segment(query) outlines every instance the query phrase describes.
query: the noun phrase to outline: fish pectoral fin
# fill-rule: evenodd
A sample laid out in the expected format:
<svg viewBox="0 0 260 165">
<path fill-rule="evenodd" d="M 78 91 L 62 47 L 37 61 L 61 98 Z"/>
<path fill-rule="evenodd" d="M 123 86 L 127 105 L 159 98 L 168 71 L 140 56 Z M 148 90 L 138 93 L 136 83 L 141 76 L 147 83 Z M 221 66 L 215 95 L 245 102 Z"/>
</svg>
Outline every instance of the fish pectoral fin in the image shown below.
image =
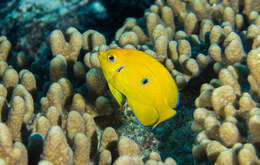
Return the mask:
<svg viewBox="0 0 260 165">
<path fill-rule="evenodd" d="M 139 124 L 144 127 L 151 126 L 157 122 L 159 117 L 157 110 L 152 106 L 140 103 L 135 101 L 135 100 L 127 98 L 128 104 L 129 106 L 132 110 L 135 115 L 136 119 L 137 119 Z"/>
<path fill-rule="evenodd" d="M 170 108 L 165 108 L 160 114 L 159 120 L 156 122 L 157 123 L 153 125 L 153 129 L 157 127 L 160 123 L 166 120 L 171 118 L 176 114 L 176 110 L 173 109 L 169 107 Z"/>
<path fill-rule="evenodd" d="M 122 106 L 123 103 L 124 105 L 125 97 L 125 96 L 115 88 L 109 83 L 108 84 L 109 88 L 112 94 L 120 106 Z"/>
</svg>

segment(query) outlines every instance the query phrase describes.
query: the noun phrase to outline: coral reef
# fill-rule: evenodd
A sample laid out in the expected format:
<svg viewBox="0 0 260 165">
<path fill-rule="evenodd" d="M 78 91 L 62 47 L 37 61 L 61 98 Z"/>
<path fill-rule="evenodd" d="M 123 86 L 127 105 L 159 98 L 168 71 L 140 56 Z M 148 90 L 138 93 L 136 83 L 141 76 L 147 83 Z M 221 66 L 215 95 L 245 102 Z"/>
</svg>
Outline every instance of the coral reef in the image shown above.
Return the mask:
<svg viewBox="0 0 260 165">
<path fill-rule="evenodd" d="M 260 47 L 255 47 L 251 44 L 251 50 L 247 53 L 246 58 L 240 58 L 238 54 L 230 59 L 238 58 L 240 60 L 230 61 L 226 58 L 227 61 L 216 62 L 213 67 L 215 71 L 218 75 L 218 79 L 214 78 L 208 83 L 201 84 L 200 94 L 195 101 L 196 108 L 194 112 L 194 122 L 191 127 L 193 131 L 199 132 L 196 138 L 196 145 L 193 146 L 193 155 L 196 160 L 204 160 L 207 158 L 219 165 L 232 164 L 259 164 L 259 154 L 257 154 L 259 149 L 259 131 L 260 127 L 259 123 L 260 105 L 259 103 L 260 97 L 258 90 L 259 67 L 260 61 L 259 55 L 260 53 Z M 241 38 L 237 33 L 231 32 L 224 41 L 224 43 L 228 41 L 230 35 L 236 36 L 230 41 L 229 45 L 233 42 L 237 42 Z M 232 55 L 237 54 L 234 52 L 241 52 L 242 49 L 232 45 Z M 239 47 L 243 46 L 240 42 Z M 248 41 L 250 39 L 247 34 Z"/>
<path fill-rule="evenodd" d="M 219 165 L 234 164 L 260 164 L 260 136 L 259 132 L 260 124 L 260 0 L 219 1 L 215 0 L 156 0 L 152 5 L 150 0 L 143 0 L 144 4 L 151 5 L 138 18 L 128 17 L 123 24 L 118 19 L 115 28 L 109 20 L 123 14 L 109 11 L 112 8 L 121 5 L 120 12 L 125 9 L 124 5 L 132 8 L 136 2 L 92 0 L 94 1 L 59 0 L 51 5 L 45 0 L 34 1 L 30 0 L 23 0 L 19 3 L 12 1 L 0 1 L 6 7 L 0 7 L 0 16 L 5 17 L 0 22 L 0 158 L 1 164 L 33 164 L 46 165 L 85 164 L 114 165 L 129 164 L 163 164 L 167 165 L 184 164 L 214 164 Z M 149 54 L 165 65 L 175 80 L 180 90 L 180 105 L 176 116 L 160 125 L 154 130 L 139 127 L 129 107 L 120 108 L 108 90 L 106 81 L 100 69 L 97 55 L 99 51 L 117 47 L 139 49 Z M 18 28 L 20 33 L 14 33 Z M 111 35 L 116 28 L 116 34 Z"/>
</svg>

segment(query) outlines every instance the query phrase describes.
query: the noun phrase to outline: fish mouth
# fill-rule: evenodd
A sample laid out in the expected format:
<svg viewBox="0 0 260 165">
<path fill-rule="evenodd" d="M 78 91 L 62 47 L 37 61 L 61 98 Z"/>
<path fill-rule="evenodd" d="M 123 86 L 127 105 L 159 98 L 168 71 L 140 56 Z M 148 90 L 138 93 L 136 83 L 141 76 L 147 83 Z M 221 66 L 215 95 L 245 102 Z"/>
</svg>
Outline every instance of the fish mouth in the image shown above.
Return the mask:
<svg viewBox="0 0 260 165">
<path fill-rule="evenodd" d="M 124 65 L 120 66 L 117 70 L 116 68 L 115 72 L 120 72 L 124 67 Z"/>
</svg>

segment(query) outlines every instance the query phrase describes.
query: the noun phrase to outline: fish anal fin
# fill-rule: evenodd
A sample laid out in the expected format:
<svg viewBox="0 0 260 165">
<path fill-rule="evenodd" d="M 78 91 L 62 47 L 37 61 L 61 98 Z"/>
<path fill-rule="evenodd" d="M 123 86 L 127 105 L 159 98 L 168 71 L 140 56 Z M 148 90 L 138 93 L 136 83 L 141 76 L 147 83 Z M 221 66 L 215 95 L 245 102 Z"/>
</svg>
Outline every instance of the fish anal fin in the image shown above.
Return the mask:
<svg viewBox="0 0 260 165">
<path fill-rule="evenodd" d="M 153 129 L 157 127 L 160 123 L 165 121 L 166 120 L 171 118 L 176 114 L 176 110 L 175 110 L 171 108 L 166 108 L 161 114 L 160 112 L 160 116 L 158 121 L 153 125 Z"/>
<path fill-rule="evenodd" d="M 109 88 L 112 94 L 120 106 L 122 106 L 123 103 L 125 99 L 124 100 L 124 95 L 115 88 L 110 84 L 108 83 Z"/>
<path fill-rule="evenodd" d="M 128 104 L 132 110 L 135 115 L 136 119 L 137 119 L 139 124 L 144 127 L 152 126 L 154 124 L 158 121 L 159 117 L 157 110 L 152 106 L 144 104 L 141 103 L 136 101 L 133 99 L 128 99 L 127 97 L 128 103 Z"/>
</svg>

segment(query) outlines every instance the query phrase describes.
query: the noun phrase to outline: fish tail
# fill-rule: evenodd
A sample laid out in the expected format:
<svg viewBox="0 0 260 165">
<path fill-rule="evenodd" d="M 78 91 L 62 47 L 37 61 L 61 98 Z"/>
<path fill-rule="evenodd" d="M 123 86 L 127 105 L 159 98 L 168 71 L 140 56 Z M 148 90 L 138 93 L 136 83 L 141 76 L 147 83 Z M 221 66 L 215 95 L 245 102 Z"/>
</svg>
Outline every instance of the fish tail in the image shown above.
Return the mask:
<svg viewBox="0 0 260 165">
<path fill-rule="evenodd" d="M 162 122 L 164 122 L 164 121 L 169 119 L 173 117 L 176 113 L 176 110 L 171 108 L 167 108 L 167 109 L 162 112 L 164 113 L 160 113 L 160 116 L 158 121 L 154 124 L 152 128 L 154 129 L 155 128 Z"/>
</svg>

